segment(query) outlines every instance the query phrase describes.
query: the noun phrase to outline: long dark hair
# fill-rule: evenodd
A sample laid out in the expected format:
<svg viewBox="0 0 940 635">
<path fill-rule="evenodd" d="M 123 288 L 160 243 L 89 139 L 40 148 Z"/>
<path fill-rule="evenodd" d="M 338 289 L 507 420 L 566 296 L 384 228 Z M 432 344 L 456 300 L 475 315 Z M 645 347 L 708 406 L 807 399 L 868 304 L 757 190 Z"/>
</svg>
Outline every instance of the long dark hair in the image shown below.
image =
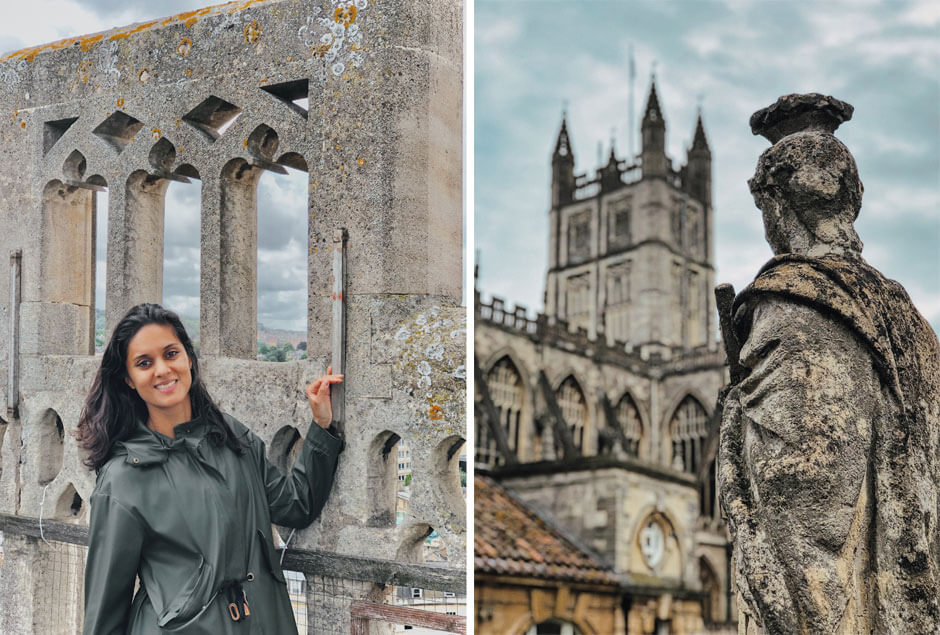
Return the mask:
<svg viewBox="0 0 940 635">
<path fill-rule="evenodd" d="M 102 361 L 80 415 L 76 437 L 79 445 L 89 453 L 83 464 L 97 472 L 108 459 L 115 443 L 128 438 L 137 425 L 137 420 L 146 420 L 148 415 L 147 407 L 136 391 L 127 385 L 126 359 L 130 341 L 142 327 L 151 324 L 167 325 L 173 328 L 192 364 L 192 379 L 189 394 L 193 415 L 202 417 L 207 427 L 206 436 L 216 447 L 227 446 L 240 455 L 245 453 L 247 447 L 233 432 L 209 394 L 201 378 L 198 360 L 192 343 L 178 315 L 157 304 L 145 303 L 133 307 L 117 325 L 103 354 Z"/>
</svg>

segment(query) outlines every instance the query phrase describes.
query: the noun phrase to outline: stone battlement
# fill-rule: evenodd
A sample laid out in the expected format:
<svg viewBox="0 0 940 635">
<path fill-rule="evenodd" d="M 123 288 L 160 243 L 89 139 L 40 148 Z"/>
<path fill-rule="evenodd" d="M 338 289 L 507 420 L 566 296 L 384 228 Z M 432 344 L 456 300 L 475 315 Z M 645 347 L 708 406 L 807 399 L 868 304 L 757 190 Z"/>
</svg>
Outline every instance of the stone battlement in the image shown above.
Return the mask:
<svg viewBox="0 0 940 635">
<path fill-rule="evenodd" d="M 335 489 L 320 521 L 295 536 L 291 546 L 403 562 L 420 562 L 426 536 L 436 530 L 448 565 L 463 568 L 466 521 L 457 465 L 465 436 L 465 311 L 461 306 L 461 195 L 462 5 L 445 0 L 417 0 L 384 4 L 364 1 L 243 0 L 18 51 L 0 59 L 0 252 L 11 255 L 12 275 L 0 275 L 0 387 L 7 404 L 0 413 L 0 513 L 83 523 L 96 476 L 85 468 L 71 434 L 100 359 L 94 355 L 96 216 L 107 213 L 106 336 L 135 303 L 162 301 L 165 192 L 170 182 L 201 181 L 199 237 L 200 363 L 210 391 L 222 407 L 265 439 L 272 461 L 284 466 L 310 421 L 302 388 L 330 365 L 345 372 L 346 449 L 340 461 Z M 257 326 L 258 180 L 265 171 L 284 172 L 286 168 L 307 172 L 307 360 L 275 364 L 255 361 Z M 0 631 L 19 632 L 31 622 L 28 575 L 13 589 L 0 588 Z M 410 449 L 414 479 L 403 521 L 396 525 L 397 443 L 402 439 Z M 108 206 L 96 203 L 102 190 L 108 191 Z"/>
</svg>

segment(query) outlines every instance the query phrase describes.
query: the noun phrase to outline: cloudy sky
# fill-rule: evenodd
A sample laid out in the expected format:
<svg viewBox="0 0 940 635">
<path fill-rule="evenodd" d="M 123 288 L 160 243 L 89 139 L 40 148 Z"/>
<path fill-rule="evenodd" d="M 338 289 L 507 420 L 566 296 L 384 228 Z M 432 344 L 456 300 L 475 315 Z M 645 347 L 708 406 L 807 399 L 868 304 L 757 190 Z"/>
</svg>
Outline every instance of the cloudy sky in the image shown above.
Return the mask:
<svg viewBox="0 0 940 635">
<path fill-rule="evenodd" d="M 307 174 L 288 169 L 290 175 L 282 176 L 266 172 L 259 183 L 259 322 L 267 327 L 306 331 L 306 207 Z M 205 0 L 32 0 L 5 8 L 0 31 L 0 52 L 10 52 L 24 47 L 179 13 L 219 3 Z M 199 229 L 200 185 L 197 179 L 191 185 L 172 183 L 167 193 L 165 225 L 164 304 L 180 313 L 194 317 L 199 316 Z M 106 213 L 99 213 L 96 305 L 104 308 L 105 271 Z M 107 194 L 99 194 L 98 210 L 107 210 Z"/>
<path fill-rule="evenodd" d="M 857 160 L 865 191 L 858 227 L 867 261 L 903 284 L 936 331 L 940 331 L 940 2 L 681 1 L 563 2 L 478 0 L 475 4 L 475 242 L 481 269 L 479 286 L 485 298 L 496 295 L 534 310 L 541 309 L 547 254 L 550 159 L 565 104 L 578 173 L 596 169 L 599 149 L 606 158 L 612 134 L 618 156 L 627 156 L 629 138 L 629 50 L 633 47 L 637 72 L 634 98 L 636 139 L 654 64 L 667 127 L 667 152 L 675 161 L 683 160 L 693 132 L 699 100 L 712 153 L 718 282 L 731 282 L 740 290 L 772 254 L 764 239 L 762 221 L 745 184 L 768 141 L 751 135 L 748 120 L 752 113 L 790 92 L 818 92 L 832 95 L 855 106 L 855 116 L 837 131 Z"/>
</svg>

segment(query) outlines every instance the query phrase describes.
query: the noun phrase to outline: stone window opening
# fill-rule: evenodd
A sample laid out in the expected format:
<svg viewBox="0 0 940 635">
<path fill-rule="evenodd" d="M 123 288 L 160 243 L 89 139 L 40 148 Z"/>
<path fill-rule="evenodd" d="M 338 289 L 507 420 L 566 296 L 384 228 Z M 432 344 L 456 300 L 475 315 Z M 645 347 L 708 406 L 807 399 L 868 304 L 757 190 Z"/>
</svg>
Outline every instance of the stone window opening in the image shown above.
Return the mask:
<svg viewBox="0 0 940 635">
<path fill-rule="evenodd" d="M 434 560 L 434 550 L 439 548 L 441 539 L 430 524 L 423 522 L 418 522 L 403 528 L 395 559 L 395 561 L 419 564 Z"/>
<path fill-rule="evenodd" d="M 592 299 L 589 273 L 569 277 L 566 281 L 566 318 L 572 328 L 580 327 L 586 329 L 589 325 Z"/>
<path fill-rule="evenodd" d="M 276 359 L 288 361 L 305 357 L 305 353 L 297 348 L 301 341 L 306 342 L 309 310 L 308 293 L 308 249 L 309 183 L 306 161 L 299 154 L 290 152 L 278 156 L 279 139 L 277 133 L 267 125 L 261 124 L 248 137 L 246 146 L 254 165 L 265 168 L 257 182 L 257 339 L 269 345 L 282 347 L 283 355 L 277 354 Z M 279 341 L 277 337 L 264 337 L 261 329 L 297 332 L 302 333 L 300 341 Z"/>
<path fill-rule="evenodd" d="M 670 429 L 672 440 L 672 468 L 694 474 L 698 472 L 701 462 L 703 449 L 707 433 L 707 415 L 705 410 L 695 398 L 690 395 L 685 397 L 677 408 L 670 422 Z"/>
<path fill-rule="evenodd" d="M 67 131 L 78 119 L 78 117 L 71 117 L 58 120 L 44 122 L 43 129 L 43 156 L 45 156 L 60 139 L 64 136 Z"/>
<path fill-rule="evenodd" d="M 590 257 L 591 245 L 590 211 L 584 211 L 569 217 L 568 224 L 568 262 L 572 264 L 585 261 Z"/>
<path fill-rule="evenodd" d="M 38 485 L 45 486 L 53 482 L 62 470 L 64 451 L 64 425 L 58 413 L 53 408 L 48 408 L 40 416 L 34 429 L 33 454 L 36 464 L 36 477 Z"/>
<path fill-rule="evenodd" d="M 632 264 L 630 260 L 608 267 L 606 277 L 607 286 L 606 291 L 604 328 L 608 342 L 611 346 L 616 342 L 630 342 L 631 285 L 630 280 Z"/>
<path fill-rule="evenodd" d="M 143 127 L 144 123 L 136 118 L 118 109 L 112 113 L 91 132 L 120 154 Z"/>
<path fill-rule="evenodd" d="M 168 183 L 165 194 L 163 246 L 162 290 L 161 301 L 164 306 L 180 315 L 188 323 L 187 328 L 198 353 L 200 331 L 195 326 L 201 324 L 201 261 L 202 185 L 198 170 L 193 165 L 185 164 L 170 173 L 170 169 L 176 159 L 176 152 L 173 144 L 164 137 L 158 140 L 151 151 L 150 160 L 156 172 L 166 178 Z"/>
<path fill-rule="evenodd" d="M 687 225 L 688 239 L 688 250 L 691 256 L 695 258 L 701 258 L 702 236 L 700 225 L 700 216 L 695 207 L 690 206 L 689 209 Z"/>
<path fill-rule="evenodd" d="M 489 426 L 486 421 L 486 415 L 476 407 L 474 419 L 476 448 L 475 446 L 475 464 L 478 469 L 490 469 L 499 464 L 499 456 L 495 439 L 491 437 Z"/>
<path fill-rule="evenodd" d="M 242 113 L 242 109 L 226 100 L 210 95 L 180 119 L 197 130 L 211 143 L 221 137 L 235 122 Z"/>
<path fill-rule="evenodd" d="M 466 440 L 458 435 L 453 435 L 446 438 L 437 445 L 432 455 L 432 472 L 431 476 L 435 491 L 439 492 L 444 505 L 463 523 L 465 518 L 466 478 L 465 460 L 461 462 L 461 452 L 465 446 Z"/>
<path fill-rule="evenodd" d="M 717 486 L 717 470 L 716 461 L 712 460 L 709 465 L 708 474 L 706 478 L 699 487 L 699 505 L 701 518 L 706 522 L 714 520 L 719 509 Z"/>
<path fill-rule="evenodd" d="M 631 226 L 631 198 L 620 200 L 610 206 L 608 210 L 608 249 L 612 249 L 628 247 L 632 243 Z"/>
<path fill-rule="evenodd" d="M 396 523 L 396 513 L 398 505 L 397 451 L 401 437 L 396 433 L 386 430 L 374 437 L 369 449 L 366 488 L 371 501 L 369 517 L 366 524 L 371 527 L 394 527 Z"/>
<path fill-rule="evenodd" d="M 708 562 L 705 557 L 699 557 L 699 579 L 701 586 L 701 590 L 706 594 L 703 603 L 703 621 L 707 624 L 721 621 L 721 588 L 718 577 Z"/>
<path fill-rule="evenodd" d="M 627 440 L 628 446 L 625 450 L 628 456 L 639 457 L 640 445 L 642 440 L 643 432 L 642 424 L 637 406 L 629 393 L 623 395 L 618 404 L 616 410 L 617 420 Z"/>
<path fill-rule="evenodd" d="M 305 118 L 308 118 L 309 102 L 309 81 L 307 78 L 262 86 L 260 88 L 277 99 L 282 103 Z"/>
<path fill-rule="evenodd" d="M 505 431 L 509 449 L 516 453 L 520 460 L 525 460 L 519 455 L 522 415 L 525 399 L 525 390 L 520 373 L 509 356 L 504 356 L 497 361 L 487 374 L 487 382 L 493 402 L 499 417 L 499 423 Z M 495 439 L 486 438 L 490 447 L 489 452 L 493 458 L 493 465 L 505 465 L 505 460 L 496 450 L 496 444 Z"/>
<path fill-rule="evenodd" d="M 53 514 L 55 519 L 71 522 L 80 522 L 84 517 L 85 506 L 82 498 L 77 492 L 73 484 L 69 483 L 56 502 Z"/>
<path fill-rule="evenodd" d="M 94 196 L 95 220 L 94 273 L 94 324 L 95 324 L 93 349 L 95 354 L 102 354 L 106 341 L 107 291 L 107 254 L 109 218 L 109 193 L 106 189 Z"/>
<path fill-rule="evenodd" d="M 583 392 L 573 376 L 568 376 L 561 384 L 556 392 L 556 398 L 564 419 L 571 433 L 573 444 L 580 454 L 585 454 L 584 442 L 587 425 L 587 406 Z"/>
</svg>

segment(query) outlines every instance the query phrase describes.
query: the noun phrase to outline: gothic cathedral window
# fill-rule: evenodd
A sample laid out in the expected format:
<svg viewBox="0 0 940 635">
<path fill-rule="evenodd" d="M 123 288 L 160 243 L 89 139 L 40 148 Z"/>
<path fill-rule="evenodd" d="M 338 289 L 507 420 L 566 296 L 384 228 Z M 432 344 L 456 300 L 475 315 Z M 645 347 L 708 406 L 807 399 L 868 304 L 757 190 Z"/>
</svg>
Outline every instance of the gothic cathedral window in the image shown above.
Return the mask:
<svg viewBox="0 0 940 635">
<path fill-rule="evenodd" d="M 574 377 L 569 376 L 562 383 L 556 392 L 556 397 L 564 419 L 570 429 L 574 445 L 580 453 L 584 454 L 584 447 L 585 429 L 587 421 L 587 408 L 584 395 Z"/>
<path fill-rule="evenodd" d="M 639 448 L 642 435 L 642 424 L 640 420 L 638 410 L 633 400 L 629 394 L 625 394 L 621 399 L 616 409 L 617 420 L 628 441 L 627 454 L 634 457 L 639 456 Z"/>
<path fill-rule="evenodd" d="M 518 454 L 521 418 L 525 395 L 524 388 L 520 374 L 509 357 L 504 355 L 487 374 L 487 385 L 499 419 L 498 423 L 503 428 L 510 449 Z M 500 455 L 495 438 L 492 434 L 484 416 L 475 416 L 476 441 L 475 456 L 476 463 L 484 469 L 506 464 L 504 458 Z"/>
<path fill-rule="evenodd" d="M 570 217 L 568 223 L 568 259 L 569 263 L 575 263 L 582 262 L 590 258 L 590 211 L 582 211 Z"/>
<path fill-rule="evenodd" d="M 613 250 L 619 248 L 628 247 L 631 243 L 631 233 L 630 224 L 631 202 L 629 197 L 615 201 L 608 207 L 608 250 Z"/>
<path fill-rule="evenodd" d="M 686 396 L 676 410 L 670 423 L 670 428 L 672 439 L 673 454 L 672 465 L 674 469 L 691 473 L 697 473 L 700 466 L 703 448 L 707 432 L 707 415 L 705 410 L 697 400 L 691 396 Z"/>
<path fill-rule="evenodd" d="M 590 286 L 590 279 L 588 273 L 568 278 L 566 285 L 566 319 L 573 326 L 587 329 L 590 323 L 591 301 L 592 296 Z"/>
<path fill-rule="evenodd" d="M 629 325 L 630 295 L 630 278 L 631 264 L 629 260 L 612 266 L 607 269 L 606 309 L 604 318 L 605 330 L 611 343 L 615 341 L 625 342 L 630 339 Z"/>
<path fill-rule="evenodd" d="M 521 417 L 525 395 L 521 377 L 515 366 L 509 357 L 505 356 L 500 359 L 488 373 L 488 383 L 493 401 L 499 415 L 500 423 L 504 429 L 510 449 L 518 453 L 519 449 Z"/>
</svg>

